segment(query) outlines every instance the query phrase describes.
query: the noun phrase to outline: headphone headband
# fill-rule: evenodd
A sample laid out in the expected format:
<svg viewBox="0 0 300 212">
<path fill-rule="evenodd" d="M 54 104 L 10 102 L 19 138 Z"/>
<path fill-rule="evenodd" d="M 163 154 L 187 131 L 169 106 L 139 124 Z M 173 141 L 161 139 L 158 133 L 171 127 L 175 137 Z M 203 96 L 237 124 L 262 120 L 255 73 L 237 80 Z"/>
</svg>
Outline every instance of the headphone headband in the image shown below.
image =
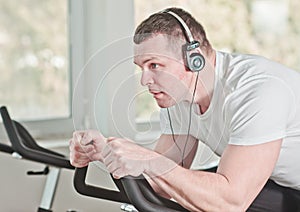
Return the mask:
<svg viewBox="0 0 300 212">
<path fill-rule="evenodd" d="M 177 14 L 167 9 L 167 10 L 162 11 L 161 13 L 167 13 L 174 17 L 179 23 L 182 27 L 186 38 L 188 42 L 184 45 L 183 46 L 183 55 L 185 59 L 186 65 L 189 69 L 190 71 L 194 72 L 198 72 L 203 69 L 203 68 L 205 64 L 205 60 L 201 53 L 195 52 L 193 52 L 193 50 L 200 47 L 200 43 L 194 39 L 191 32 L 189 28 L 183 19 Z"/>
<path fill-rule="evenodd" d="M 162 12 L 167 13 L 171 15 L 177 19 L 177 21 L 179 21 L 181 25 L 184 29 L 186 35 L 188 39 L 189 43 L 191 43 L 195 41 L 190 30 L 189 29 L 189 28 L 185 22 L 180 16 L 175 13 L 171 11 L 169 11 L 167 10 Z"/>
</svg>

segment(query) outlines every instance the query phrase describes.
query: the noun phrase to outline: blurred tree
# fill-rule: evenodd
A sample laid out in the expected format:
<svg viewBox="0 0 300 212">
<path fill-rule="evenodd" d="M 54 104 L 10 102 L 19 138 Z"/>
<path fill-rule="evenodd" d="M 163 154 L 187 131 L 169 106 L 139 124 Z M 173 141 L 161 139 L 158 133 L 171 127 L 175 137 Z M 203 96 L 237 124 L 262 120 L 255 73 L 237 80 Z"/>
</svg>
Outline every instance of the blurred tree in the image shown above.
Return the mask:
<svg viewBox="0 0 300 212">
<path fill-rule="evenodd" d="M 68 2 L 65 0 L 24 0 L 20 1 L 16 0 L 0 0 L 0 68 L 1 72 L 0 85 L 0 104 L 9 106 L 14 112 L 15 116 L 25 119 L 39 119 L 69 116 L 69 103 L 70 99 L 69 94 L 68 47 L 68 23 L 67 19 L 68 9 Z"/>
</svg>

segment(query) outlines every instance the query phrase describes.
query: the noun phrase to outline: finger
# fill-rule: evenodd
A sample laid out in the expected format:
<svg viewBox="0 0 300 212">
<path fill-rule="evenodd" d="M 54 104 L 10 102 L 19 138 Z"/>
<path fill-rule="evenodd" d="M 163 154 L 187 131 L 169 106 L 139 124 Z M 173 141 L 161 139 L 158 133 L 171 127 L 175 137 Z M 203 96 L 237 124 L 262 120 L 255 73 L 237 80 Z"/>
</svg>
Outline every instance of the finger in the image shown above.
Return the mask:
<svg viewBox="0 0 300 212">
<path fill-rule="evenodd" d="M 85 155 L 77 152 L 71 152 L 70 155 L 70 161 L 74 162 L 72 163 L 76 163 L 89 162 L 90 161 L 88 157 L 88 156 Z"/>
<path fill-rule="evenodd" d="M 84 167 L 88 165 L 90 163 L 88 162 L 79 162 L 75 161 L 77 162 L 70 160 L 71 165 L 78 168 Z"/>
<path fill-rule="evenodd" d="M 115 179 L 119 179 L 124 177 L 128 175 L 127 173 L 126 175 L 125 171 L 124 173 L 122 169 L 119 169 L 115 170 L 112 174 Z"/>
<path fill-rule="evenodd" d="M 95 154 L 91 154 L 91 156 L 90 156 L 92 161 L 98 161 L 103 162 L 104 160 L 104 159 L 101 154 L 102 153 L 93 153 Z"/>
<path fill-rule="evenodd" d="M 80 144 L 84 145 L 85 146 L 89 145 L 94 143 L 92 136 L 88 133 L 85 133 L 82 137 L 81 142 L 80 140 Z"/>
<path fill-rule="evenodd" d="M 70 159 L 71 164 L 74 166 L 79 166 L 80 165 L 81 166 L 85 164 L 87 164 L 91 161 L 87 160 L 74 160 Z"/>
<path fill-rule="evenodd" d="M 75 151 L 76 150 L 80 152 L 85 153 L 95 152 L 95 147 L 92 145 L 85 146 L 83 145 L 77 145 L 79 146 L 75 147 Z"/>
<path fill-rule="evenodd" d="M 112 149 L 110 145 L 108 144 L 106 145 L 105 146 L 102 150 L 101 152 L 102 156 L 104 159 L 108 157 L 108 156 L 112 151 Z"/>
<path fill-rule="evenodd" d="M 108 167 L 107 165 L 107 170 L 112 174 L 118 173 L 118 169 L 119 170 L 122 168 L 120 167 L 115 163 L 111 163 Z"/>
<path fill-rule="evenodd" d="M 77 166 L 79 168 L 85 167 L 89 165 L 89 162 L 85 163 L 84 163 Z"/>
<path fill-rule="evenodd" d="M 108 143 L 117 139 L 116 137 L 108 137 L 107 139 L 107 143 Z"/>
<path fill-rule="evenodd" d="M 69 141 L 69 149 L 70 151 L 74 149 L 74 143 L 72 139 L 70 140 Z"/>
<path fill-rule="evenodd" d="M 81 140 L 84 134 L 84 131 L 75 131 L 73 134 L 73 140 L 78 143 L 80 143 Z"/>
<path fill-rule="evenodd" d="M 94 151 L 90 151 L 92 152 L 78 153 L 77 152 L 78 159 L 89 160 L 89 161 L 93 161 L 95 159 L 93 159 L 96 152 Z"/>
<path fill-rule="evenodd" d="M 98 141 L 101 139 L 96 139 L 93 143 L 93 144 L 98 152 L 102 152 L 102 150 L 106 147 L 107 143 L 107 139 L 103 137 L 104 138 L 100 140 L 102 141 Z"/>
<path fill-rule="evenodd" d="M 118 176 L 119 175 L 113 174 L 112 173 L 113 178 L 118 179 L 122 178 Z"/>
<path fill-rule="evenodd" d="M 84 146 L 77 143 L 73 141 L 70 141 L 70 143 L 69 148 L 70 152 L 75 152 L 88 153 L 96 150 L 95 149 L 93 146 Z"/>
<path fill-rule="evenodd" d="M 86 153 L 74 152 L 70 152 L 70 159 L 72 159 L 74 161 L 79 161 L 81 160 L 90 161 L 90 155 L 89 155 Z"/>
<path fill-rule="evenodd" d="M 114 160 L 112 156 L 111 158 L 111 153 L 107 155 L 108 156 L 103 158 L 103 162 L 106 167 L 111 167 Z"/>
<path fill-rule="evenodd" d="M 78 158 L 80 159 L 76 158 L 70 158 L 70 161 L 71 165 L 75 166 L 76 167 L 82 167 L 86 166 L 89 162 L 92 162 L 87 158 Z"/>
</svg>

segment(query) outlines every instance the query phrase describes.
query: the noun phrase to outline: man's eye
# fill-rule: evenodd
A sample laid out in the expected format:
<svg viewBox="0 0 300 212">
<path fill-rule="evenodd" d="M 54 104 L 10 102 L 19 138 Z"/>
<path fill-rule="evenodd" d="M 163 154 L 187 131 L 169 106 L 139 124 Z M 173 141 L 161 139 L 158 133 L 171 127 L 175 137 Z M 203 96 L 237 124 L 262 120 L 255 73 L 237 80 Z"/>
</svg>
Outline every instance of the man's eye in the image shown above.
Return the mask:
<svg viewBox="0 0 300 212">
<path fill-rule="evenodd" d="M 160 66 L 159 65 L 155 63 L 151 63 L 150 66 L 151 69 L 156 69 Z"/>
</svg>

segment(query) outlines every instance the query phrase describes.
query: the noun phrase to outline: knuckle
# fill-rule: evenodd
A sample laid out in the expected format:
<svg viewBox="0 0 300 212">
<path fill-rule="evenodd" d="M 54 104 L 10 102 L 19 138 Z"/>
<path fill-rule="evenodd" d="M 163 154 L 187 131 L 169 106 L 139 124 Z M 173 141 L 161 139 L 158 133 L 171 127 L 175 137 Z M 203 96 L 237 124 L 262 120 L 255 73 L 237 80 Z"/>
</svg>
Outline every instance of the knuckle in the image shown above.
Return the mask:
<svg viewBox="0 0 300 212">
<path fill-rule="evenodd" d="M 90 135 L 88 131 L 86 132 L 82 135 L 82 139 L 85 140 L 90 136 L 88 135 Z"/>
<path fill-rule="evenodd" d="M 113 141 L 109 143 L 109 146 L 111 146 L 111 148 L 115 149 L 116 152 L 117 150 L 118 145 L 117 141 Z"/>
<path fill-rule="evenodd" d="M 126 161 L 123 156 L 119 156 L 117 157 L 116 158 L 117 162 L 121 164 L 126 164 Z"/>
<path fill-rule="evenodd" d="M 79 152 L 74 152 L 74 159 L 78 159 L 83 157 L 82 156 Z"/>
<path fill-rule="evenodd" d="M 125 157 L 121 155 L 123 155 L 123 153 L 122 149 L 116 148 L 114 151 L 116 155 L 119 155 L 119 157 L 123 157 Z"/>
<path fill-rule="evenodd" d="M 74 151 L 78 151 L 82 149 L 81 148 L 79 145 L 75 145 L 73 148 Z"/>
<path fill-rule="evenodd" d="M 70 152 L 74 151 L 74 146 L 73 145 L 69 145 L 69 150 Z"/>
<path fill-rule="evenodd" d="M 73 137 L 77 137 L 78 135 L 78 131 L 74 131 L 73 133 Z"/>
</svg>

